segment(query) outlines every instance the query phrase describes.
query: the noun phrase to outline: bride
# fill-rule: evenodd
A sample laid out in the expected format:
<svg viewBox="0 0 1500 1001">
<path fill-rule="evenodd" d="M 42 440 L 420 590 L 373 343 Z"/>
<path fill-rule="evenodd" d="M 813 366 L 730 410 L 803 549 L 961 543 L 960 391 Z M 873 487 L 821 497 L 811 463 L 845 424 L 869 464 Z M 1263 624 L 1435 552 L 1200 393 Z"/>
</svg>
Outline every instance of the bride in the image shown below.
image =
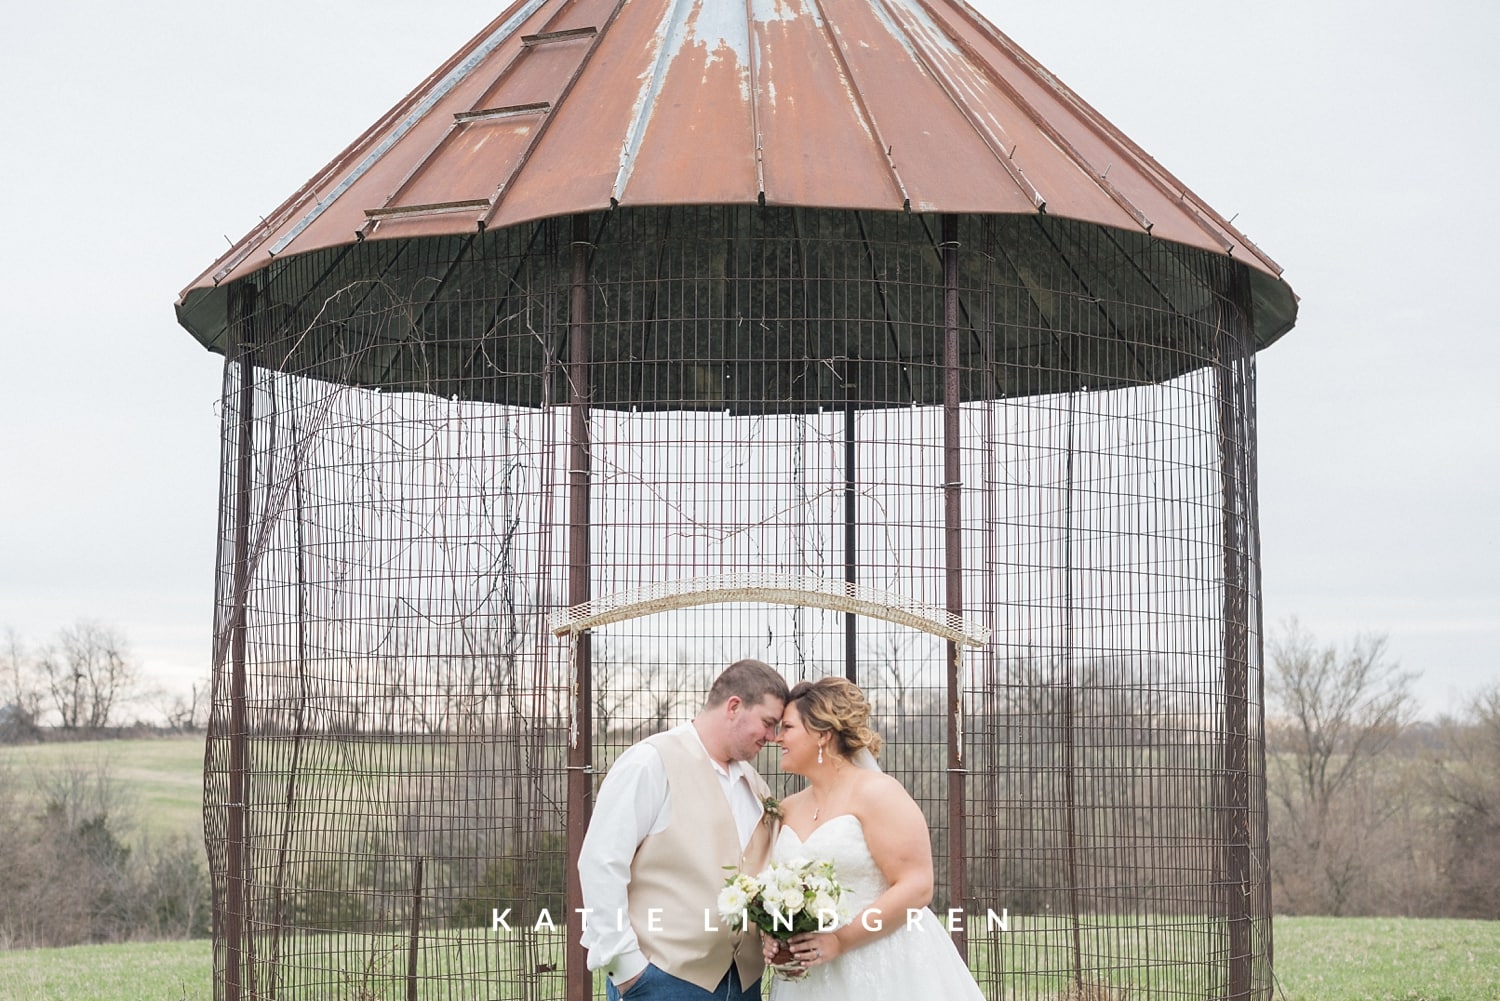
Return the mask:
<svg viewBox="0 0 1500 1001">
<path fill-rule="evenodd" d="M 899 781 L 881 771 L 873 758 L 882 740 L 869 726 L 870 706 L 859 687 L 840 677 L 800 683 L 791 690 L 780 725 L 781 768 L 808 779 L 807 787 L 782 801 L 782 824 L 772 850 L 775 860 L 802 858 L 833 861 L 850 920 L 833 930 L 795 935 L 789 942 L 795 961 L 806 968 L 806 976 L 793 980 L 776 979 L 771 993 L 775 1001 L 817 1001 L 840 998 L 880 1001 L 926 996 L 983 1001 L 982 995 L 947 933 L 929 908 L 934 882 L 929 832 L 921 810 Z M 778 944 L 767 935 L 762 942 L 770 962 Z"/>
</svg>

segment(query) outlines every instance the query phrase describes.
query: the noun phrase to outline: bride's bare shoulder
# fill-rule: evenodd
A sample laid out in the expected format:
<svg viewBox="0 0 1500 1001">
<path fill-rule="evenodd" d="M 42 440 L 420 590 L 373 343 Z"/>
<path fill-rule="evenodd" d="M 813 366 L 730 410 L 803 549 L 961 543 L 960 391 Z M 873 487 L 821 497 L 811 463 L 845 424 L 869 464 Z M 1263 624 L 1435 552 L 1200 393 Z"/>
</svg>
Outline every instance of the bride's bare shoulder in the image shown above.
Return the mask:
<svg viewBox="0 0 1500 1001">
<path fill-rule="evenodd" d="M 855 789 L 855 796 L 861 800 L 876 804 L 895 802 L 912 799 L 902 783 L 888 773 L 873 771 L 861 771 Z"/>
<path fill-rule="evenodd" d="M 920 807 L 901 782 L 887 773 L 871 773 L 862 781 L 857 794 L 857 804 L 853 810 L 859 817 L 864 827 L 866 839 L 874 856 L 879 860 L 885 858 L 894 850 L 902 852 L 917 842 L 927 843 L 922 833 L 928 829 Z"/>
<path fill-rule="evenodd" d="M 783 818 L 799 819 L 803 813 L 810 814 L 814 806 L 814 802 L 811 797 L 808 789 L 804 788 L 788 795 L 781 800 L 781 806 Z"/>
<path fill-rule="evenodd" d="M 784 797 L 781 802 L 785 806 L 794 806 L 806 802 L 810 797 L 809 788 L 803 788 Z"/>
</svg>

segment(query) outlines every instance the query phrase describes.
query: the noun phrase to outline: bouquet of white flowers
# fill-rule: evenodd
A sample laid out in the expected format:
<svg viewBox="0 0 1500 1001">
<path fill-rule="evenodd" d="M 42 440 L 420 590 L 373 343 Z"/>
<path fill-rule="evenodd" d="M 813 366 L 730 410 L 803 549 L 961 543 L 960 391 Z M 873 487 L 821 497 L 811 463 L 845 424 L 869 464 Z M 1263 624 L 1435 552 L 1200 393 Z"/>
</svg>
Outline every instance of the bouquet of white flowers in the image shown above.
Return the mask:
<svg viewBox="0 0 1500 1001">
<path fill-rule="evenodd" d="M 773 862 L 757 877 L 739 871 L 729 877 L 717 900 L 721 919 L 734 931 L 752 925 L 781 942 L 803 932 L 832 930 L 847 920 L 847 910 L 841 905 L 843 890 L 837 879 L 832 862 L 797 858 L 782 862 Z M 789 972 L 778 965 L 778 972 Z"/>
</svg>

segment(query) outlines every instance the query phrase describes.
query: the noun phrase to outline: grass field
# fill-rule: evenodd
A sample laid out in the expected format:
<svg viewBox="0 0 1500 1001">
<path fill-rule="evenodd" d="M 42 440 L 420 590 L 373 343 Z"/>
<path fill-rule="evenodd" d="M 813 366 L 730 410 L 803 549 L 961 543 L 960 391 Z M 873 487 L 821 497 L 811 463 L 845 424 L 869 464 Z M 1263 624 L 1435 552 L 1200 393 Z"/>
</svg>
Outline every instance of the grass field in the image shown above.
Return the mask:
<svg viewBox="0 0 1500 1001">
<path fill-rule="evenodd" d="M 158 837 L 201 832 L 204 752 L 204 737 L 200 734 L 110 741 L 60 742 L 0 747 L 0 766 L 8 769 L 23 791 L 43 786 L 50 781 L 90 781 L 102 774 L 124 794 L 128 807 L 127 816 L 115 818 L 114 829 Z"/>
<path fill-rule="evenodd" d="M 211 1001 L 212 950 L 207 940 L 177 942 L 87 946 L 51 949 L 0 951 L 0 1001 Z"/>
<path fill-rule="evenodd" d="M 1276 975 L 1288 1001 L 1500 1001 L 1500 922 L 1382 918 L 1302 918 L 1276 918 L 1273 927 Z"/>
<path fill-rule="evenodd" d="M 1500 1001 L 1500 922 L 1394 919 L 1279 918 L 1274 926 L 1280 996 L 1290 1001 Z M 208 942 L 195 941 L 0 952 L 0 1001 L 211 1001 L 210 980 L 211 951 Z M 477 985 L 474 998 L 491 996 Z"/>
</svg>

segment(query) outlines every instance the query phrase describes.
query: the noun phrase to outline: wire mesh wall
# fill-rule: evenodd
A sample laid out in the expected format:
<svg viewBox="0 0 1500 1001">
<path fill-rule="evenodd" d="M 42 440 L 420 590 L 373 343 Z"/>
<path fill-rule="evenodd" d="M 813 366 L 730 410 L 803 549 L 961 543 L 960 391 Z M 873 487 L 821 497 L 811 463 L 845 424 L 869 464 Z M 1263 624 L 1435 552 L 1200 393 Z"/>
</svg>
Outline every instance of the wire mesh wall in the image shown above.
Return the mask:
<svg viewBox="0 0 1500 1001">
<path fill-rule="evenodd" d="M 940 909 L 950 910 L 988 997 L 1057 998 L 1098 990 L 1180 997 L 1265 997 L 1269 990 L 1254 459 L 1254 362 L 1243 273 L 1226 259 L 1044 216 L 964 218 L 745 208 L 629 210 L 459 238 L 365 243 L 279 262 L 231 289 L 235 344 L 226 363 L 215 674 L 204 800 L 216 899 L 216 997 L 239 998 L 559 998 L 590 989 L 570 948 L 568 876 L 589 786 L 631 741 L 692 717 L 717 671 L 740 656 L 764 658 L 793 680 L 849 672 L 872 694 L 889 769 L 921 802 L 932 829 Z M 839 604 L 855 585 L 912 607 L 955 608 L 993 633 L 977 650 Z M 549 619 L 574 602 L 646 588 L 677 597 L 591 633 L 554 635 Z M 724 583 L 783 586 L 778 601 L 736 599 Z M 770 752 L 759 767 L 786 791 Z"/>
</svg>

